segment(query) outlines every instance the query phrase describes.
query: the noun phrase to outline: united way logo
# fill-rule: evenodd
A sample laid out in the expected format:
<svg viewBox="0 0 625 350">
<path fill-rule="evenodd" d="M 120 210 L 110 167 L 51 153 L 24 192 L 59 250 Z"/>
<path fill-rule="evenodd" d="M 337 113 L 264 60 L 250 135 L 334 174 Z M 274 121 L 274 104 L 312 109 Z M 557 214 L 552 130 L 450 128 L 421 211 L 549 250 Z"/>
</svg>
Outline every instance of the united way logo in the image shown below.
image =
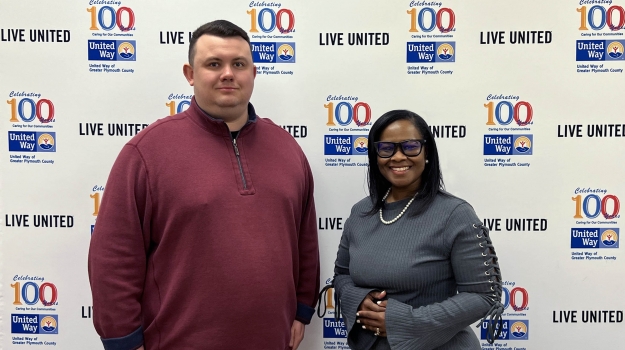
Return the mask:
<svg viewBox="0 0 625 350">
<path fill-rule="evenodd" d="M 325 142 L 324 149 L 324 155 L 367 155 L 368 145 L 367 137 L 362 135 L 325 135 L 324 138 Z"/>
<path fill-rule="evenodd" d="M 623 59 L 624 46 L 621 42 L 617 41 L 614 41 L 609 44 L 608 45 L 607 51 L 607 55 L 606 59 L 609 58 L 614 60 Z"/>
<path fill-rule="evenodd" d="M 455 62 L 455 42 L 407 42 L 407 63 L 432 63 L 451 62 Z"/>
<path fill-rule="evenodd" d="M 368 149 L 368 139 L 365 137 L 357 137 L 353 145 L 356 152 L 363 153 L 367 153 Z"/>
<path fill-rule="evenodd" d="M 59 316 L 46 315 L 48 316 L 43 316 L 43 317 L 40 322 L 40 325 L 41 333 L 54 334 L 58 334 L 58 325 L 57 318 L 55 318 Z"/>
<path fill-rule="evenodd" d="M 510 332 L 511 336 L 510 339 L 527 339 L 528 329 L 528 325 L 525 323 L 528 321 L 517 321 L 512 324 Z"/>
<path fill-rule="evenodd" d="M 576 61 L 604 61 L 625 60 L 624 50 L 625 40 L 612 41 L 600 40 L 577 40 L 576 45 Z"/>
<path fill-rule="evenodd" d="M 113 40 L 88 40 L 88 60 L 93 61 L 136 61 L 136 41 L 132 40 L 127 41 Z"/>
<path fill-rule="evenodd" d="M 21 314 L 11 314 L 11 333 L 16 334 L 58 334 L 58 315 Z"/>
<path fill-rule="evenodd" d="M 118 55 L 124 60 L 134 60 L 135 52 L 135 47 L 132 42 L 127 41 L 126 42 L 122 42 L 118 47 Z"/>
<path fill-rule="evenodd" d="M 529 330 L 529 320 L 501 320 L 501 326 L 498 322 L 494 324 L 496 330 L 500 332 L 498 340 L 528 340 Z M 480 335 L 482 340 L 488 339 L 489 329 L 489 322 L 484 321 L 482 323 Z"/>
<path fill-rule="evenodd" d="M 438 58 L 442 61 L 448 61 L 454 58 L 454 46 L 448 43 L 444 43 L 440 45 L 439 45 L 437 50 L 437 54 Z"/>
<path fill-rule="evenodd" d="M 533 135 L 484 135 L 484 155 L 532 155 L 533 145 Z"/>
<path fill-rule="evenodd" d="M 54 136 L 50 133 L 43 133 L 45 134 L 41 134 L 38 138 L 38 144 L 40 148 L 44 151 L 48 151 L 55 147 L 55 141 Z"/>
<path fill-rule="evenodd" d="M 571 228 L 571 248 L 576 248 L 580 249 L 587 248 L 619 248 L 619 228 L 603 228 L 589 227 L 587 228 Z"/>
<path fill-rule="evenodd" d="M 618 229 L 606 229 L 601 235 L 601 247 L 604 248 L 618 248 L 618 243 L 619 239 L 618 234 Z"/>
<path fill-rule="evenodd" d="M 20 132 L 8 131 L 9 145 L 9 152 L 56 152 L 56 147 L 55 132 Z"/>
<path fill-rule="evenodd" d="M 294 63 L 295 61 L 295 56 L 294 43 L 290 44 L 286 44 L 286 43 L 281 45 L 278 49 L 278 58 L 277 62 L 280 63 Z"/>
<path fill-rule="evenodd" d="M 531 154 L 532 144 L 531 139 L 526 136 L 520 136 L 515 139 L 514 143 L 514 147 L 516 151 L 522 154 L 528 153 Z"/>
<path fill-rule="evenodd" d="M 293 42 L 286 43 L 274 42 L 251 42 L 252 55 L 254 63 L 295 63 L 295 43 Z"/>
</svg>

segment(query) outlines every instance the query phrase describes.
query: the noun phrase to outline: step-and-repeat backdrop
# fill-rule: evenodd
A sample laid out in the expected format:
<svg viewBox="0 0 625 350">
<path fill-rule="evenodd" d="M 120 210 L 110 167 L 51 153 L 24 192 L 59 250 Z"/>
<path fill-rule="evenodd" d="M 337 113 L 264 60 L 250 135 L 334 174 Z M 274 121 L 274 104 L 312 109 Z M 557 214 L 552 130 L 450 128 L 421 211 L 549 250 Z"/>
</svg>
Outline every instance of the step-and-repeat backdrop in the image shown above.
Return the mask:
<svg viewBox="0 0 625 350">
<path fill-rule="evenodd" d="M 91 324 L 93 312 L 86 265 L 88 246 L 112 163 L 124 143 L 154 121 L 187 109 L 193 92 L 182 73 L 191 32 L 205 22 L 223 18 L 235 22 L 249 33 L 258 72 L 252 100 L 260 116 L 270 118 L 294 136 L 307 155 L 315 175 L 322 286 L 331 280 L 339 237 L 352 204 L 367 195 L 365 180 L 367 133 L 374 120 L 391 109 L 410 109 L 425 117 L 436 137 L 447 190 L 469 201 L 492 234 L 503 269 L 505 310 L 502 337 L 492 346 L 482 340 L 483 349 L 562 349 L 619 348 L 625 346 L 622 297 L 625 256 L 620 248 L 620 198 L 625 198 L 623 153 L 625 148 L 624 90 L 625 0 L 497 1 L 442 0 L 344 1 L 141 1 L 137 0 L 29 1 L 5 0 L 0 3 L 0 95 L 4 101 L 0 107 L 0 319 L 1 349 L 53 348 L 68 349 L 97 349 L 101 343 Z M 330 297 L 326 316 L 313 318 L 301 349 L 347 349 L 344 324 L 333 320 L 334 306 Z M 484 330 L 478 322 L 474 332 L 483 340 Z"/>
</svg>

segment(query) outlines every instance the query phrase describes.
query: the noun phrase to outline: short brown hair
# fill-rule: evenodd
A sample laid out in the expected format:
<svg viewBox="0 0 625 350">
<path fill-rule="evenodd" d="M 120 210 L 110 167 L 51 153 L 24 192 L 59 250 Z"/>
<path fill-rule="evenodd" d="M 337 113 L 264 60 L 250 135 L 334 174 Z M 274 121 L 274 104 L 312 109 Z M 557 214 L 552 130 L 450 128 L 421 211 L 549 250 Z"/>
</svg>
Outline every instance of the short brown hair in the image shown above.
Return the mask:
<svg viewBox="0 0 625 350">
<path fill-rule="evenodd" d="M 188 55 L 189 64 L 193 66 L 193 60 L 196 52 L 195 45 L 198 39 L 203 35 L 211 35 L 223 38 L 232 37 L 241 37 L 250 45 L 250 40 L 248 35 L 242 28 L 226 20 L 214 20 L 216 21 L 209 22 L 201 26 L 194 31 L 190 40 Z"/>
</svg>

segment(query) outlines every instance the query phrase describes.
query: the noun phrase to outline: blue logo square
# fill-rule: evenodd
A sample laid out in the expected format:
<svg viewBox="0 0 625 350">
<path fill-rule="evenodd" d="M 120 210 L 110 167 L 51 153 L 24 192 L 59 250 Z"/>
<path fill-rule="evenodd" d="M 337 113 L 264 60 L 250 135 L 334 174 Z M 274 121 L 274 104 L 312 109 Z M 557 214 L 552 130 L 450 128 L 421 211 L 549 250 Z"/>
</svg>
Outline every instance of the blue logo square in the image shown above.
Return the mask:
<svg viewBox="0 0 625 350">
<path fill-rule="evenodd" d="M 523 135 L 513 135 L 513 155 L 532 155 L 533 145 L 533 135 L 527 134 Z"/>
<path fill-rule="evenodd" d="M 601 237 L 599 228 L 571 228 L 571 248 L 582 249 L 588 248 L 593 249 L 599 248 L 600 237 Z"/>
<path fill-rule="evenodd" d="M 9 152 L 56 152 L 56 141 L 55 132 L 34 132 L 12 131 L 8 131 Z"/>
<path fill-rule="evenodd" d="M 324 155 L 368 155 L 368 141 L 366 135 L 324 135 Z"/>
<path fill-rule="evenodd" d="M 407 63 L 427 63 L 435 62 L 436 42 L 407 42 Z"/>
<path fill-rule="evenodd" d="M 352 135 L 324 135 L 324 155 L 352 155 Z"/>
<path fill-rule="evenodd" d="M 11 333 L 24 334 L 39 334 L 39 315 L 27 314 L 11 314 Z"/>
<path fill-rule="evenodd" d="M 497 340 L 528 340 L 529 328 L 529 320 L 502 320 L 501 331 L 500 336 Z M 487 339 L 488 331 L 488 322 L 482 322 L 480 338 L 483 340 Z M 496 324 L 496 329 L 499 330 L 500 328 L 498 324 Z"/>
<path fill-rule="evenodd" d="M 484 135 L 484 155 L 512 155 L 513 141 L 513 135 Z"/>
<path fill-rule="evenodd" d="M 251 42 L 251 46 L 253 61 L 255 63 L 295 63 L 295 42 Z"/>
<path fill-rule="evenodd" d="M 576 45 L 576 61 L 604 61 L 606 58 L 606 40 L 577 40 Z"/>
<path fill-rule="evenodd" d="M 407 42 L 407 63 L 430 63 L 455 62 L 455 42 Z"/>
<path fill-rule="evenodd" d="M 624 55 L 625 47 L 625 40 L 612 40 L 614 41 L 606 40 L 606 55 L 605 59 L 609 61 L 610 60 L 625 60 L 625 53 Z"/>
<path fill-rule="evenodd" d="M 93 61 L 136 61 L 136 41 L 132 40 L 88 40 L 88 60 Z"/>
<path fill-rule="evenodd" d="M 295 63 L 295 42 L 289 42 L 287 43 L 276 43 L 277 48 L 277 52 L 276 63 Z"/>
<path fill-rule="evenodd" d="M 527 134 L 523 135 L 484 135 L 484 155 L 532 155 L 533 147 L 533 135 Z"/>
<path fill-rule="evenodd" d="M 11 333 L 18 334 L 58 334 L 58 315 L 21 314 L 11 314 Z"/>
<path fill-rule="evenodd" d="M 347 330 L 343 319 L 339 319 L 338 321 L 333 318 L 323 318 L 323 338 L 347 338 Z"/>
<path fill-rule="evenodd" d="M 255 63 L 276 63 L 276 42 L 252 42 L 251 46 L 253 61 Z"/>
<path fill-rule="evenodd" d="M 600 231 L 599 248 L 619 248 L 619 228 L 601 228 Z"/>
</svg>

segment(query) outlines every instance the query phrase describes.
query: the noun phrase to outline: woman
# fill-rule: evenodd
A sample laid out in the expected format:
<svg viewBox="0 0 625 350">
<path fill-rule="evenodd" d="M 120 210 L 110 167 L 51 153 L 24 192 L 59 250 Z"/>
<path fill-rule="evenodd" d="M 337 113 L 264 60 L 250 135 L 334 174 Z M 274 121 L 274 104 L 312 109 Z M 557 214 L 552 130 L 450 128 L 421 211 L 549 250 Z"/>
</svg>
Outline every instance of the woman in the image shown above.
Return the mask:
<svg viewBox="0 0 625 350">
<path fill-rule="evenodd" d="M 395 110 L 382 115 L 373 125 L 369 134 L 369 158 L 368 179 L 370 195 L 354 205 L 344 228 L 335 264 L 335 276 L 333 284 L 348 331 L 348 344 L 353 349 L 481 349 L 480 343 L 470 326 L 486 315 L 491 344 L 498 336 L 495 332 L 495 324 L 501 321 L 501 279 L 496 255 L 486 229 L 482 225 L 473 209 L 467 202 L 444 191 L 435 141 L 425 121 L 415 113 L 404 110 Z"/>
</svg>

